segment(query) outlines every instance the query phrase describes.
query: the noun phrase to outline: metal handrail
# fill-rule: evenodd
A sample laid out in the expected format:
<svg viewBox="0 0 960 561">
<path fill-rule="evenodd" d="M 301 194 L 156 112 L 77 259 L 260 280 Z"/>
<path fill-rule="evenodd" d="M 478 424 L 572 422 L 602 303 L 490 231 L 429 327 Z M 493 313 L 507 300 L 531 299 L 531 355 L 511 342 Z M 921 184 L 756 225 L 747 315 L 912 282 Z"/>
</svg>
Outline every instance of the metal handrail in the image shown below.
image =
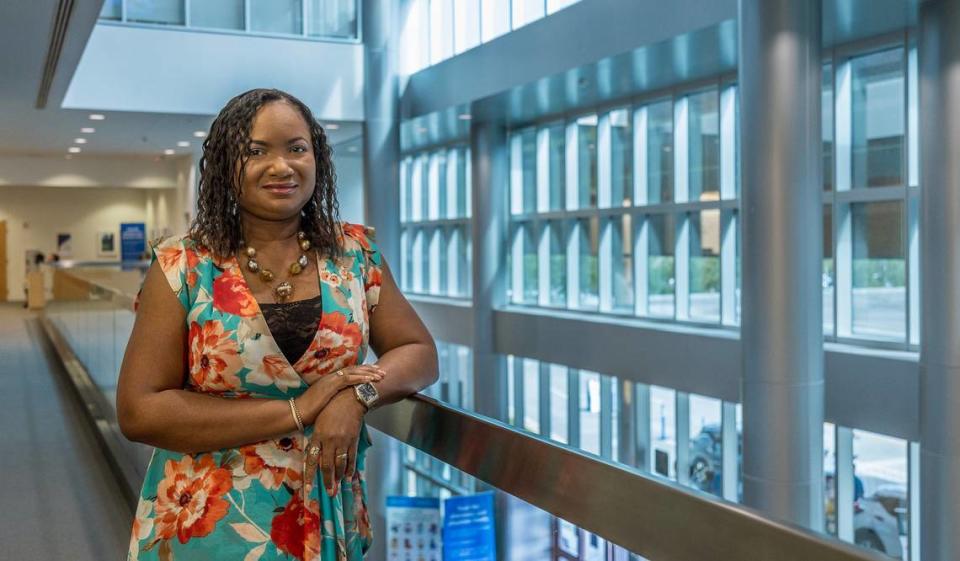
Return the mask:
<svg viewBox="0 0 960 561">
<path fill-rule="evenodd" d="M 654 561 L 699 561 L 710 559 L 729 561 L 890 561 L 886 557 L 796 526 L 768 519 L 756 511 L 645 474 L 629 467 L 611 463 L 576 450 L 524 433 L 501 422 L 457 409 L 419 394 L 368 413 L 367 422 L 376 429 L 532 505 Z"/>
<path fill-rule="evenodd" d="M 646 474 L 622 464 L 616 464 L 518 430 L 502 422 L 453 407 L 419 394 L 370 412 L 366 419 L 370 426 L 504 492 L 653 561 L 701 561 L 707 559 L 737 561 L 889 561 L 888 557 L 791 524 L 770 520 L 757 511 Z M 74 277 L 95 289 L 110 292 L 112 301 L 125 308 L 133 302 L 133 297 L 89 279 Z"/>
</svg>

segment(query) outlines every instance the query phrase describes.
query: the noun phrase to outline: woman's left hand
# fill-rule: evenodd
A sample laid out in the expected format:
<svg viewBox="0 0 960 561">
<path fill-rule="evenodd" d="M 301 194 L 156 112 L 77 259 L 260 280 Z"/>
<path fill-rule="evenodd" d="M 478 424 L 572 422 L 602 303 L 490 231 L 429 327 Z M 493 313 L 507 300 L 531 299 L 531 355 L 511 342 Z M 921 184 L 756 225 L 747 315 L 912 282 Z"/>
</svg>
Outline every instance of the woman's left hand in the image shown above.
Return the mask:
<svg viewBox="0 0 960 561">
<path fill-rule="evenodd" d="M 320 447 L 320 456 L 307 455 L 307 463 L 304 478 L 304 485 L 311 484 L 316 480 L 317 471 L 319 467 L 328 496 L 335 496 L 339 491 L 339 483 L 345 476 L 352 477 L 355 468 L 359 434 L 362 422 L 366 409 L 356 398 L 352 387 L 340 391 L 320 412 L 313 425 L 314 431 L 307 445 L 307 452 L 314 446 Z"/>
</svg>

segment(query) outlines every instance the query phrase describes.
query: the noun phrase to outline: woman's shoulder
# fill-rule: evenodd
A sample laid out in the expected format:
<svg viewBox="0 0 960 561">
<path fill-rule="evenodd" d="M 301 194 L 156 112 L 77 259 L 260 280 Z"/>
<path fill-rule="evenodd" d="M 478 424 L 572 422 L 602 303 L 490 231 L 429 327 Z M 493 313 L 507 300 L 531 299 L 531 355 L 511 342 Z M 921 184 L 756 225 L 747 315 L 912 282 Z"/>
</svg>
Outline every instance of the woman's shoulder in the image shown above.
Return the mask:
<svg viewBox="0 0 960 561">
<path fill-rule="evenodd" d="M 375 249 L 375 231 L 374 227 L 360 224 L 345 222 L 341 222 L 340 227 L 343 234 L 343 240 L 345 249 L 351 249 L 351 245 L 359 248 L 366 252 L 373 252 Z"/>
<path fill-rule="evenodd" d="M 150 244 L 156 257 L 161 261 L 161 266 L 174 261 L 193 268 L 200 263 L 213 259 L 213 255 L 205 245 L 190 232 L 186 232 L 181 234 L 162 237 L 154 240 Z"/>
</svg>

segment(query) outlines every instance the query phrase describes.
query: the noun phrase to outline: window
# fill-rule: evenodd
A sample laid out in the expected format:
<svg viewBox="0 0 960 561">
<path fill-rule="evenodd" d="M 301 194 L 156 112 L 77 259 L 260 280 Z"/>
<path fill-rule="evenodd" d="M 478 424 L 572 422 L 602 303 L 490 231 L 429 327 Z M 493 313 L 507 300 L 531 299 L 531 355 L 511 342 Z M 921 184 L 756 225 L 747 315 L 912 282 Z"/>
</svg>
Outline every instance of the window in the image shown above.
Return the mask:
<svg viewBox="0 0 960 561">
<path fill-rule="evenodd" d="M 308 0 L 307 7 L 307 34 L 312 37 L 330 37 L 351 39 L 358 37 L 358 21 L 356 0 Z"/>
<path fill-rule="evenodd" d="M 633 132 L 631 114 L 627 109 L 621 109 L 609 113 L 610 139 L 610 160 L 611 164 L 610 177 L 610 202 L 611 206 L 628 206 L 632 205 L 633 189 Z"/>
<path fill-rule="evenodd" d="M 651 446 L 653 453 L 652 464 L 654 473 L 669 478 L 676 479 L 676 467 L 675 463 L 676 453 L 676 391 L 656 386 L 650 386 L 650 416 Z"/>
<path fill-rule="evenodd" d="M 905 260 L 903 237 L 903 205 L 899 200 L 873 203 L 860 203 L 852 205 L 853 235 L 853 259 L 852 320 L 854 333 L 875 337 L 903 339 L 905 332 L 906 315 Z"/>
<path fill-rule="evenodd" d="M 580 117 L 576 122 L 577 138 L 578 202 L 578 208 L 597 208 L 598 198 L 597 161 L 597 116 Z"/>
<path fill-rule="evenodd" d="M 183 0 L 126 0 L 126 21 L 136 23 L 179 25 L 185 25 L 185 17 Z"/>
<path fill-rule="evenodd" d="M 250 12 L 250 26 L 252 31 L 276 34 L 287 34 L 298 35 L 302 34 L 302 9 L 301 0 L 248 0 Z"/>
<path fill-rule="evenodd" d="M 632 215 L 627 214 L 612 218 L 609 227 L 609 233 L 611 241 L 612 307 L 614 311 L 632 313 L 634 309 L 634 280 Z"/>
<path fill-rule="evenodd" d="M 597 217 L 586 219 L 577 220 L 577 230 L 579 241 L 579 298 L 577 308 L 584 310 L 599 310 L 599 221 Z"/>
<path fill-rule="evenodd" d="M 689 201 L 715 200 L 719 199 L 720 175 L 719 171 L 720 151 L 719 103 L 718 93 L 716 89 L 692 95 L 688 97 L 689 149 Z"/>
<path fill-rule="evenodd" d="M 722 497 L 722 451 L 721 400 L 691 394 L 689 398 L 689 465 L 688 470 L 690 486 Z"/>
<path fill-rule="evenodd" d="M 647 277 L 648 287 L 648 315 L 662 317 L 674 317 L 675 307 L 675 217 L 671 214 L 655 214 L 647 217 L 648 252 Z"/>
<path fill-rule="evenodd" d="M 720 320 L 720 210 L 715 209 L 689 213 L 690 267 L 690 295 L 689 310 L 690 318 L 715 322 Z"/>
<path fill-rule="evenodd" d="M 674 197 L 674 165 L 673 146 L 674 142 L 673 131 L 673 102 L 668 100 L 647 106 L 646 110 L 647 120 L 647 201 L 651 204 L 672 202 Z"/>
<path fill-rule="evenodd" d="M 851 98 L 852 116 L 853 172 L 853 188 L 897 186 L 904 186 L 905 113 L 904 50 L 899 48 L 857 58 L 852 61 L 852 85 Z"/>
<path fill-rule="evenodd" d="M 190 9 L 191 27 L 239 30 L 243 30 L 245 26 L 244 15 L 245 8 L 243 0 L 210 0 L 202 2 L 190 2 Z"/>
</svg>

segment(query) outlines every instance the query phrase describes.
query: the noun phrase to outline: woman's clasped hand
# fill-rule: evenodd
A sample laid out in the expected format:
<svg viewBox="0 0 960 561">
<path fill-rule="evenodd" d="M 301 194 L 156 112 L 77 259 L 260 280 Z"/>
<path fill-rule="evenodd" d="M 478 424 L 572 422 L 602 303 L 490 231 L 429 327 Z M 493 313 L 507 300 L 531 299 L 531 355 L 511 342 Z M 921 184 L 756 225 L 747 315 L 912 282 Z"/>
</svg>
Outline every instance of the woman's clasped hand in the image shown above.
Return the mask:
<svg viewBox="0 0 960 561">
<path fill-rule="evenodd" d="M 319 378 L 305 393 L 296 399 L 298 409 L 302 412 L 305 425 L 313 428 L 306 449 L 306 469 L 304 473 L 305 484 L 309 485 L 316 481 L 318 469 L 323 477 L 323 485 L 329 496 L 335 496 L 339 491 L 339 482 L 345 477 L 352 478 L 356 467 L 356 454 L 362 419 L 366 409 L 352 392 L 341 392 L 346 388 L 369 382 L 380 382 L 386 377 L 386 371 L 376 364 L 350 366 Z"/>
</svg>

